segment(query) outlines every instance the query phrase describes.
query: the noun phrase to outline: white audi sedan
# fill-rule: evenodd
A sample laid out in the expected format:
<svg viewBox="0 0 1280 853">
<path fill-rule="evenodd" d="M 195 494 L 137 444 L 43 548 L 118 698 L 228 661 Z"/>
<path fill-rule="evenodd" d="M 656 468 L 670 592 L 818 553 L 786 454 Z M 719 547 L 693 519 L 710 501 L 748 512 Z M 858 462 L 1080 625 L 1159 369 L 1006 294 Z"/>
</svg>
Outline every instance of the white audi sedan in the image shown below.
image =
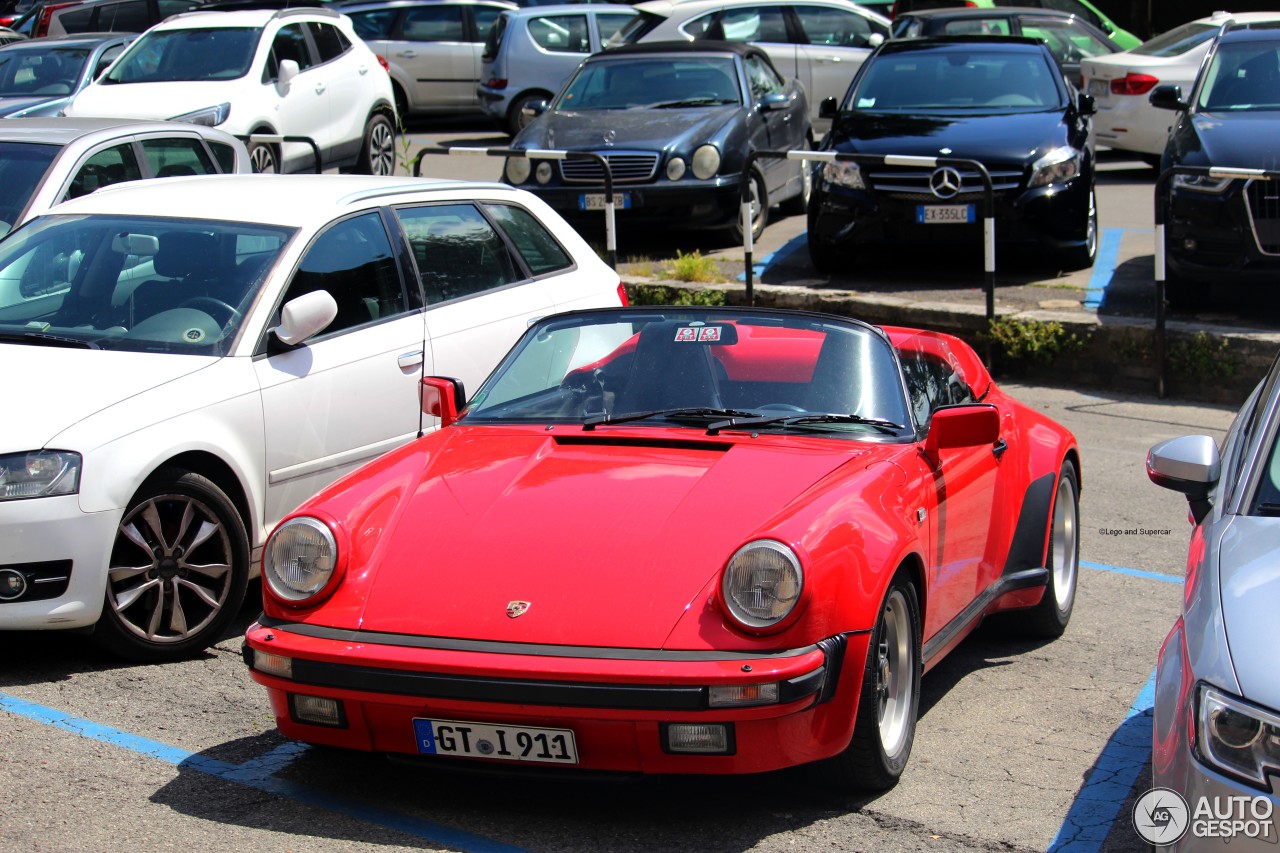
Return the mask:
<svg viewBox="0 0 1280 853">
<path fill-rule="evenodd" d="M 0 375 L 4 376 L 10 415 L 0 421 L 0 630 L 91 628 L 102 646 L 125 657 L 154 662 L 190 656 L 222 638 L 242 599 L 264 540 L 278 519 L 313 493 L 372 458 L 437 426 L 421 413 L 420 379 L 445 374 L 474 389 L 534 319 L 560 310 L 626 304 L 620 279 L 558 215 L 531 194 L 498 184 L 334 175 L 229 175 L 149 180 L 113 186 L 58 206 L 0 241 Z M 369 532 L 389 522 L 382 507 L 369 506 Z"/>
<path fill-rule="evenodd" d="M 1280 22 L 1280 12 L 1229 13 L 1216 12 L 1209 16 L 1194 20 L 1168 31 L 1130 50 L 1081 60 L 1081 71 L 1086 91 L 1095 97 L 1097 111 L 1093 120 L 1097 144 L 1137 155 L 1155 167 L 1159 165 L 1174 113 L 1153 107 L 1149 102 L 1150 93 L 1159 85 L 1179 85 L 1187 96 L 1213 40 L 1225 23 Z"/>
</svg>

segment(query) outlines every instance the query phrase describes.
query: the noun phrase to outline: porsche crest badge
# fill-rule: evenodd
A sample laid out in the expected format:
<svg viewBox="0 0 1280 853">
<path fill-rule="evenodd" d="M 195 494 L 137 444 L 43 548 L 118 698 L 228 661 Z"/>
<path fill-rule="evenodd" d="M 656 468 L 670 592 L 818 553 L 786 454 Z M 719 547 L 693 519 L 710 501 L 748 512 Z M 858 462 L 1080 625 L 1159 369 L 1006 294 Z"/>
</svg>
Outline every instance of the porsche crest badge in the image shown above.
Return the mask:
<svg viewBox="0 0 1280 853">
<path fill-rule="evenodd" d="M 526 613 L 531 606 L 531 602 L 515 600 L 508 603 L 506 611 L 507 616 L 514 619 Z"/>
</svg>

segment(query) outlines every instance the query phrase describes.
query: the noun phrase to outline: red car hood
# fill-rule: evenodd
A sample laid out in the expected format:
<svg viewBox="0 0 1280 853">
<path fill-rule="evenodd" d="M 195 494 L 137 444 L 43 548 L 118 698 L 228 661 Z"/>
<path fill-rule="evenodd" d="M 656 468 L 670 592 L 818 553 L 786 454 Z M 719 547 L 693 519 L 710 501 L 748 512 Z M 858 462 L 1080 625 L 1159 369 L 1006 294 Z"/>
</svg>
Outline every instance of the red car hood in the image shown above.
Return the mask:
<svg viewBox="0 0 1280 853">
<path fill-rule="evenodd" d="M 786 442 L 784 447 L 757 440 L 671 439 L 675 431 L 658 433 L 655 440 L 613 430 L 557 436 L 478 429 L 458 429 L 438 448 L 398 521 L 389 531 L 368 591 L 361 627 L 370 631 L 514 642 L 659 649 L 685 610 L 715 578 L 730 554 L 819 480 L 847 462 L 870 462 L 868 447 L 850 443 L 827 449 L 814 443 Z M 527 611 L 515 618 L 507 615 L 510 603 L 527 602 Z"/>
</svg>

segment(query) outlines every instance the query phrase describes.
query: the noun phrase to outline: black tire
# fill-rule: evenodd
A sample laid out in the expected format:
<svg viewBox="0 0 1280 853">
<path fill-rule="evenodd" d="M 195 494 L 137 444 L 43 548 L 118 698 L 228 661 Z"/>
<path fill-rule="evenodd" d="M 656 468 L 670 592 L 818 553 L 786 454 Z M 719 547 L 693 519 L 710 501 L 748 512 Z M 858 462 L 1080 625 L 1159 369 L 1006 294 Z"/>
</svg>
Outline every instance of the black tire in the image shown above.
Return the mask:
<svg viewBox="0 0 1280 853">
<path fill-rule="evenodd" d="M 915 584 L 906 570 L 900 569 L 889 586 L 870 638 L 852 739 L 845 751 L 821 764 L 820 769 L 830 782 L 848 790 L 883 791 L 895 786 L 906 766 L 912 748 L 918 715 L 922 673 L 921 638 L 921 620 Z"/>
<path fill-rule="evenodd" d="M 812 193 L 813 183 L 813 162 L 801 160 L 800 165 L 801 191 L 799 195 L 790 198 L 780 203 L 779 209 L 785 216 L 806 215 Z M 806 140 L 803 146 L 803 150 L 812 150 L 813 146 L 811 140 Z"/>
<path fill-rule="evenodd" d="M 1049 571 L 1049 581 L 1040 604 L 1031 609 L 1010 614 L 1018 632 L 1025 636 L 1050 639 L 1060 637 L 1064 632 L 1071 618 L 1079 577 L 1079 495 L 1078 476 L 1072 462 L 1064 462 L 1059 476 L 1051 510 L 1051 522 L 1046 567 Z"/>
<path fill-rule="evenodd" d="M 759 171 L 753 168 L 750 177 L 751 210 L 753 211 L 753 217 L 751 225 L 753 241 L 759 239 L 763 233 L 768 222 L 768 211 L 769 205 L 767 189 L 763 177 Z M 740 212 L 733 217 L 733 222 L 727 230 L 729 240 L 735 244 L 741 245 L 746 241 Z"/>
<path fill-rule="evenodd" d="M 523 116 L 523 108 L 529 104 L 543 100 L 548 100 L 552 97 L 549 93 L 535 91 L 523 94 L 515 99 L 508 110 L 505 126 L 505 131 L 514 137 L 529 124 L 529 120 Z"/>
<path fill-rule="evenodd" d="M 850 269 L 852 258 L 850 253 L 843 252 L 815 235 L 811 219 L 807 237 L 807 247 L 811 262 L 817 271 L 829 275 Z"/>
<path fill-rule="evenodd" d="M 117 656 L 144 662 L 165 662 L 191 657 L 219 640 L 243 602 L 249 574 L 249 545 L 244 523 L 230 500 L 210 479 L 195 473 L 170 468 L 159 470 L 142 485 L 122 517 L 110 558 L 103 612 L 92 635 L 95 642 Z"/>
<path fill-rule="evenodd" d="M 1094 265 L 1098 251 L 1099 233 L 1096 194 L 1096 190 L 1090 187 L 1088 202 L 1088 206 L 1083 245 L 1065 250 L 1062 255 L 1062 266 L 1068 270 L 1088 269 Z"/>
<path fill-rule="evenodd" d="M 257 142 L 253 142 L 248 146 L 251 169 L 254 173 L 277 174 L 282 173 L 281 156 L 279 148 L 273 144 Z"/>
<path fill-rule="evenodd" d="M 377 113 L 370 117 L 365 127 L 360 155 L 355 170 L 357 174 L 387 176 L 395 174 L 396 165 L 396 132 L 391 120 L 385 114 Z"/>
<path fill-rule="evenodd" d="M 393 83 L 393 98 L 398 119 L 401 126 L 403 126 L 407 123 L 410 107 L 407 96 L 403 88 L 397 83 Z"/>
</svg>

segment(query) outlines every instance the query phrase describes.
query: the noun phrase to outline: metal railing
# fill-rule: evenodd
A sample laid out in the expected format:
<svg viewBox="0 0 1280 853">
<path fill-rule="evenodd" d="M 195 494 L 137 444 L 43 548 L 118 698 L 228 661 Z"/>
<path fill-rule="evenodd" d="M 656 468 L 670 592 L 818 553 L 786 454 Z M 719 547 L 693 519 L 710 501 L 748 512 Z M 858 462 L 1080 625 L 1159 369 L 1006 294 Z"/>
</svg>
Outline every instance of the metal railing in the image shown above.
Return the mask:
<svg viewBox="0 0 1280 853">
<path fill-rule="evenodd" d="M 1154 346 L 1157 371 L 1157 393 L 1162 399 L 1165 395 L 1166 363 L 1167 346 L 1166 313 L 1167 294 L 1166 239 L 1165 229 L 1172 195 L 1166 189 L 1176 175 L 1192 175 L 1214 178 L 1272 181 L 1280 180 L 1280 171 L 1234 167 L 1209 167 L 1175 166 L 1162 171 L 1155 183 L 1154 192 L 1155 211 L 1154 216 L 1155 235 L 1154 270 L 1156 288 L 1154 312 L 1155 320 Z"/>
<path fill-rule="evenodd" d="M 461 155 L 552 160 L 592 160 L 602 169 L 604 180 L 604 202 L 603 206 L 605 219 L 607 262 L 612 269 L 617 269 L 615 202 L 612 173 L 607 158 L 597 152 L 573 151 L 554 149 L 523 149 L 438 146 L 434 148 L 423 147 L 410 162 L 412 173 L 415 177 L 420 177 L 423 158 L 429 155 Z"/>
<path fill-rule="evenodd" d="M 311 137 L 274 134 L 262 134 L 252 134 L 245 138 L 246 144 L 257 143 L 279 145 L 286 143 L 300 143 L 307 144 L 312 150 L 316 174 L 321 174 L 323 170 L 322 156 L 318 144 Z M 284 156 L 281 150 L 279 167 L 283 172 L 284 164 Z"/>
</svg>

